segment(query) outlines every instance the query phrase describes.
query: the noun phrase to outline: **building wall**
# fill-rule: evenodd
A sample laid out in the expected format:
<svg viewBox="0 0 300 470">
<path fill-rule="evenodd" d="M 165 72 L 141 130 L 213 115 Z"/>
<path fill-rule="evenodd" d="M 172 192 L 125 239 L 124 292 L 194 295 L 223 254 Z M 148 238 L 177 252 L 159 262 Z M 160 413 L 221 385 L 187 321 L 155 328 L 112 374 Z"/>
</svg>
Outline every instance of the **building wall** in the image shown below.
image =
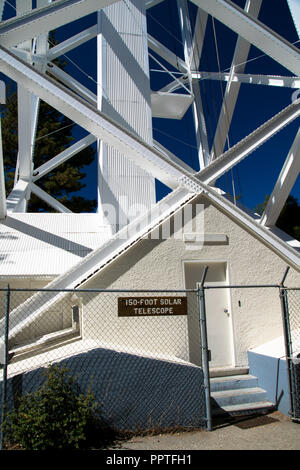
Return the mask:
<svg viewBox="0 0 300 470">
<path fill-rule="evenodd" d="M 50 308 L 45 310 L 43 314 L 37 318 L 34 322 L 23 328 L 21 332 L 14 337 L 10 342 L 11 347 L 28 342 L 47 334 L 67 328 L 72 327 L 72 304 L 69 297 L 62 297 L 62 301 L 56 303 Z M 9 312 L 13 311 L 41 289 L 45 288 L 52 278 L 39 278 L 20 277 L 12 278 L 10 277 L 5 279 L 3 277 L 0 281 L 0 289 L 6 289 L 8 284 L 11 290 L 9 300 Z M 3 318 L 6 310 L 6 291 L 0 291 L 0 319 Z M 13 326 L 12 320 L 9 326 Z M 33 291 L 25 289 L 34 289 Z M 15 289 L 22 289 L 20 290 L 13 290 Z"/>
<path fill-rule="evenodd" d="M 147 239 L 143 239 L 81 287 L 88 289 L 140 289 L 146 292 L 139 294 L 125 294 L 129 296 L 148 295 L 147 289 L 171 290 L 196 288 L 196 282 L 201 280 L 204 264 L 209 266 L 207 281 L 221 281 L 216 275 L 216 265 L 224 266 L 224 272 L 219 272 L 223 282 L 226 273 L 226 282 L 235 285 L 280 284 L 287 264 L 276 254 L 221 212 L 200 197 L 197 202 L 198 206 L 203 208 L 193 220 L 185 222 L 184 229 L 185 233 L 205 233 L 207 241 L 203 244 L 186 243 L 178 225 L 179 218 L 177 213 L 170 221 L 170 237 L 161 237 L 168 233 L 169 226 L 167 222 L 161 227 L 159 232 L 153 232 Z M 97 340 L 100 346 L 122 351 L 170 358 L 174 360 L 188 361 L 201 366 L 201 350 L 199 324 L 199 310 L 194 294 L 188 294 L 188 316 L 124 318 L 118 318 L 117 298 L 125 293 L 114 294 L 105 292 L 82 295 L 82 338 Z M 247 351 L 275 338 L 282 334 L 281 312 L 278 289 L 274 288 L 247 289 L 235 288 L 228 291 L 228 306 L 230 314 L 230 347 L 232 351 L 232 364 L 239 366 L 248 365 Z M 19 334 L 16 340 L 23 341 L 70 326 L 72 310 L 69 301 L 56 303 L 52 307 Z M 44 279 L 9 279 L 11 287 L 41 288 L 48 282 Z M 30 293 L 15 293 L 11 297 L 11 310 L 23 302 Z M 286 280 L 287 286 L 299 286 L 300 274 L 291 269 Z M 1 279 L 2 286 L 6 288 L 7 280 Z M 4 292 L 1 300 L 4 306 Z M 213 293 L 209 291 L 213 303 Z M 215 290 L 216 297 L 220 290 Z M 180 295 L 174 291 L 173 295 Z"/>
<path fill-rule="evenodd" d="M 279 284 L 288 265 L 276 254 L 225 215 L 211 205 L 207 204 L 204 199 L 199 198 L 197 204 L 204 204 L 204 233 L 209 234 L 227 234 L 227 244 L 205 244 L 193 250 L 188 249 L 182 238 L 178 238 L 178 231 L 173 233 L 171 238 L 164 240 L 144 239 L 84 285 L 84 288 L 137 289 L 185 289 L 184 262 L 197 260 L 207 263 L 219 261 L 227 262 L 228 281 L 232 284 L 246 285 L 255 284 Z M 247 350 L 281 335 L 281 314 L 279 297 L 277 289 L 259 289 L 232 289 L 229 293 L 231 305 L 231 316 L 234 348 L 235 366 L 248 365 Z M 83 307 L 83 316 L 84 320 L 83 331 L 84 337 L 92 336 L 99 323 L 108 322 L 111 326 L 120 324 L 117 315 L 117 302 L 115 302 L 114 312 L 98 312 L 97 316 L 88 302 Z M 181 324 L 173 323 L 170 318 L 146 318 L 151 326 L 151 334 L 157 342 L 159 336 L 165 337 L 167 328 L 170 338 L 180 328 L 182 338 L 186 336 L 186 321 Z M 119 342 L 125 344 L 130 343 L 129 331 L 132 324 L 141 319 L 128 319 L 128 324 L 119 331 Z M 286 280 L 286 285 L 299 287 L 300 275 L 291 269 Z M 140 324 L 145 336 L 150 334 L 143 320 Z M 187 345 L 182 354 L 181 358 L 186 359 L 189 354 Z M 193 220 L 200 225 L 199 216 Z M 171 348 L 170 355 L 175 352 Z M 191 227 L 185 227 L 189 232 Z"/>
<path fill-rule="evenodd" d="M 47 286 L 47 284 L 53 279 L 48 277 L 43 278 L 31 277 L 8 277 L 0 276 L 0 289 L 7 289 L 8 284 L 11 289 L 24 289 L 24 291 L 16 291 L 11 293 L 10 298 L 10 310 L 12 310 L 24 302 L 28 298 L 32 296 L 35 292 L 26 291 L 26 289 L 41 289 Z M 0 304 L 4 306 L 5 302 L 5 291 L 0 291 Z M 0 312 L 0 320 L 4 315 L 4 308 L 2 308 Z"/>
</svg>

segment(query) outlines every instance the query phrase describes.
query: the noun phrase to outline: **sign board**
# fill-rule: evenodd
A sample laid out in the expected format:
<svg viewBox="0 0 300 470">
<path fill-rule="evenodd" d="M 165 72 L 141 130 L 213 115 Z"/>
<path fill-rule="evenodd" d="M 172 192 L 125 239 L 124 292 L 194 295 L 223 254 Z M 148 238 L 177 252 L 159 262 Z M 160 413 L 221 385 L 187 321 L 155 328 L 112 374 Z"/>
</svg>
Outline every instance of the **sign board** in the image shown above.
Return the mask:
<svg viewBox="0 0 300 470">
<path fill-rule="evenodd" d="M 118 317 L 129 317 L 152 316 L 166 316 L 187 315 L 187 297 L 174 297 L 118 297 Z"/>
</svg>

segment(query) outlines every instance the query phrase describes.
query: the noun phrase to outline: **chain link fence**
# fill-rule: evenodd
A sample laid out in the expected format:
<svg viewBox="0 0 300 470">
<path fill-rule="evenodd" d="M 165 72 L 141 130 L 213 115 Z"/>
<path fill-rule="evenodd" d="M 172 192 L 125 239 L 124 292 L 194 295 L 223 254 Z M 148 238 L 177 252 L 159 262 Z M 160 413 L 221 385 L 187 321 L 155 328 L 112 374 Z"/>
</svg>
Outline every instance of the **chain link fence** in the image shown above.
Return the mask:
<svg viewBox="0 0 300 470">
<path fill-rule="evenodd" d="M 111 428 L 125 433 L 185 429 L 205 428 L 211 430 L 211 409 L 209 373 L 210 345 L 207 335 L 206 308 L 210 308 L 210 302 L 215 303 L 216 290 L 229 289 L 239 308 L 252 308 L 259 291 L 271 288 L 280 293 L 291 398 L 292 417 L 300 419 L 300 289 L 288 289 L 280 285 L 258 286 L 204 286 L 204 279 L 196 290 L 167 291 L 159 290 L 72 290 L 58 291 L 46 289 L 40 290 L 0 289 L 0 357 L 2 380 L 0 376 L 0 403 L 1 423 L 5 417 L 3 410 L 12 410 L 17 406 L 18 398 L 39 389 L 45 379 L 44 371 L 51 364 L 57 364 L 68 369 L 79 385 L 81 392 L 86 393 L 91 389 L 101 407 L 104 421 Z M 280 308 L 277 295 L 266 296 L 260 295 L 262 312 L 265 307 L 264 302 Z M 1 427 L 1 442 L 6 438 Z"/>
<path fill-rule="evenodd" d="M 291 393 L 291 411 L 292 417 L 296 420 L 300 420 L 300 289 L 285 289 L 283 293 L 285 302 L 286 320 L 285 326 L 286 334 L 286 342 L 287 358 L 289 370 Z"/>
<path fill-rule="evenodd" d="M 1 385 L 2 404 L 9 410 L 16 406 L 18 397 L 36 390 L 45 379 L 42 371 L 51 364 L 59 364 L 68 368 L 70 374 L 76 378 L 82 392 L 86 392 L 91 387 L 97 401 L 102 407 L 103 418 L 110 427 L 120 431 L 140 431 L 181 428 L 202 428 L 206 426 L 207 416 L 201 353 L 201 323 L 199 315 L 198 291 L 121 291 L 81 290 L 67 291 L 10 289 L 0 291 L 0 342 L 4 381 Z M 6 329 L 8 341 L 7 356 L 5 352 L 5 333 Z M 194 365 L 189 362 L 191 355 L 196 359 Z"/>
</svg>

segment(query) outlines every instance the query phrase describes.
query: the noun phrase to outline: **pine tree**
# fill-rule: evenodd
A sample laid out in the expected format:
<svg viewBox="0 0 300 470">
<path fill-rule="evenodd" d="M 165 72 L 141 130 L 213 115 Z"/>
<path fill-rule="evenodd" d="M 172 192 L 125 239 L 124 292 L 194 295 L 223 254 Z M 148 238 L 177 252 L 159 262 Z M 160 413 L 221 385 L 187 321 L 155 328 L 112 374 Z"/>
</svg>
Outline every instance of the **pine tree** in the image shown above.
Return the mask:
<svg viewBox="0 0 300 470">
<path fill-rule="evenodd" d="M 297 199 L 290 194 L 284 206 L 276 223 L 276 226 L 282 230 L 296 239 L 300 241 L 300 206 Z M 257 205 L 254 210 L 257 214 L 262 215 L 265 209 L 268 202 L 270 196 L 266 195 L 264 202 Z"/>
</svg>

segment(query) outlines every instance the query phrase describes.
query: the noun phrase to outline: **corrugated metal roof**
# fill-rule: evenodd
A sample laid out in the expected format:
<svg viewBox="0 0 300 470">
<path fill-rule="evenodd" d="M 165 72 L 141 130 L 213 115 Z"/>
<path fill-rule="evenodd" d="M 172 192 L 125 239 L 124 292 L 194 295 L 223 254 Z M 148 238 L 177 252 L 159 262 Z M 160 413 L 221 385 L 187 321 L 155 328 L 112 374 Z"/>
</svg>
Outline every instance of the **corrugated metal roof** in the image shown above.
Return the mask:
<svg viewBox="0 0 300 470">
<path fill-rule="evenodd" d="M 94 249 L 99 247 L 110 238 L 110 227 L 101 225 L 101 217 L 97 214 L 37 214 L 25 213 L 23 214 L 12 214 L 0 223 L 0 276 L 57 275 L 61 274 L 68 269 L 80 259 L 84 257 Z"/>
</svg>

